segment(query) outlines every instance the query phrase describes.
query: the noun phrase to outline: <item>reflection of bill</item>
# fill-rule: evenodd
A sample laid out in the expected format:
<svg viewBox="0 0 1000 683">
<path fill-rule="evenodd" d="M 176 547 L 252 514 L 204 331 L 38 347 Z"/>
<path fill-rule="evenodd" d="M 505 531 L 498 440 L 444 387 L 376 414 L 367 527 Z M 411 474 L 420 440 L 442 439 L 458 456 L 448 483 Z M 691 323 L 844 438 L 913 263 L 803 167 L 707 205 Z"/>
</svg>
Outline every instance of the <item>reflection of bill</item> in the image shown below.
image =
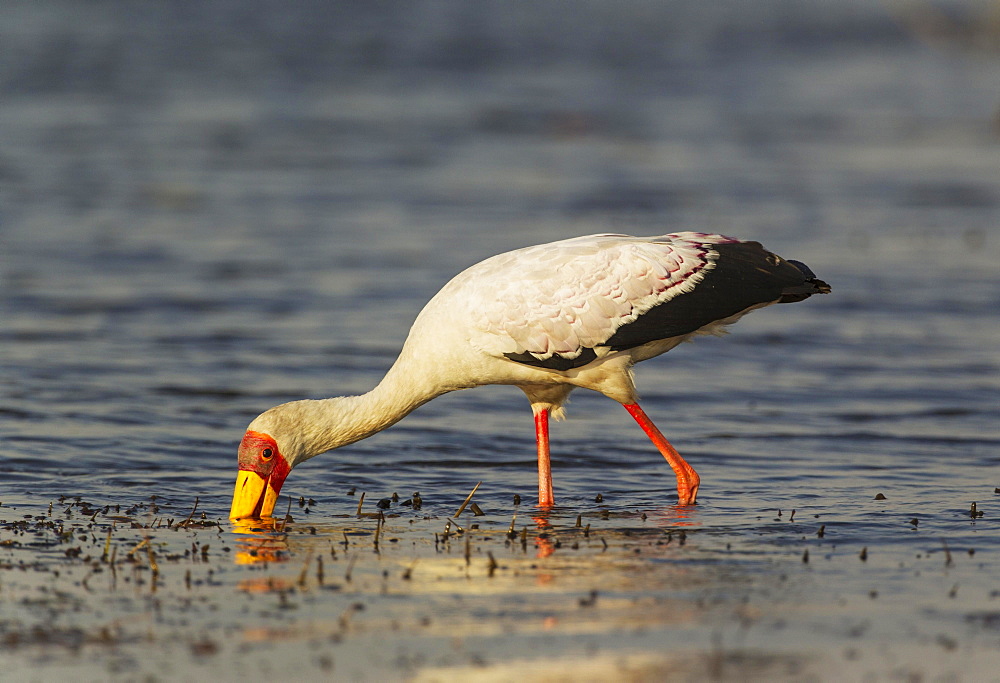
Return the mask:
<svg viewBox="0 0 1000 683">
<path fill-rule="evenodd" d="M 233 532 L 242 536 L 236 542 L 237 550 L 235 554 L 235 564 L 248 565 L 269 562 L 286 562 L 290 559 L 288 543 L 285 535 L 277 533 L 274 518 L 261 519 L 240 521 L 233 524 Z"/>
</svg>

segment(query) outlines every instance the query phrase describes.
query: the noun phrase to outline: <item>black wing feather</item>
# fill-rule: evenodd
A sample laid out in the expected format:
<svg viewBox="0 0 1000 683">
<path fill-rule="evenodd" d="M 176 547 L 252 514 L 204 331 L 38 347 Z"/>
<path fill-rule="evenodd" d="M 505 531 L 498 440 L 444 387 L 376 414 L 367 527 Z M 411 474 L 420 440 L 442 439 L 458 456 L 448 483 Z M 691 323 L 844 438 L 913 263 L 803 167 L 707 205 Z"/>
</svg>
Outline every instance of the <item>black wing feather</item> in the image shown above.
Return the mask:
<svg viewBox="0 0 1000 683">
<path fill-rule="evenodd" d="M 817 278 L 807 266 L 795 261 L 788 261 L 768 251 L 759 242 L 738 242 L 712 245 L 718 254 L 714 266 L 694 288 L 648 310 L 632 322 L 621 326 L 603 345 L 615 351 L 631 349 L 652 342 L 690 334 L 704 327 L 762 304 L 797 302 L 814 294 L 830 292 L 830 286 Z M 509 359 L 528 365 L 562 371 L 586 365 L 597 357 L 593 349 L 584 349 L 576 359 L 555 355 L 542 361 L 527 353 L 506 355 Z"/>
</svg>

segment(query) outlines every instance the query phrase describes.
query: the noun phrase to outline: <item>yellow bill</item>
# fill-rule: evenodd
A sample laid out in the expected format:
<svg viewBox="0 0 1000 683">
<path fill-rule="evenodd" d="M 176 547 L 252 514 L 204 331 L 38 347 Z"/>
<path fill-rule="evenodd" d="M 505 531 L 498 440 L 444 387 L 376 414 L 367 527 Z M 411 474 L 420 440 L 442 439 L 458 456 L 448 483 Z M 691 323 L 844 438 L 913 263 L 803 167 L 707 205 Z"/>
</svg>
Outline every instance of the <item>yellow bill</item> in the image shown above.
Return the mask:
<svg viewBox="0 0 1000 683">
<path fill-rule="evenodd" d="M 271 517 L 279 494 L 270 484 L 270 477 L 265 478 L 255 472 L 247 470 L 239 470 L 236 482 L 230 514 L 230 518 L 234 519 Z"/>
</svg>

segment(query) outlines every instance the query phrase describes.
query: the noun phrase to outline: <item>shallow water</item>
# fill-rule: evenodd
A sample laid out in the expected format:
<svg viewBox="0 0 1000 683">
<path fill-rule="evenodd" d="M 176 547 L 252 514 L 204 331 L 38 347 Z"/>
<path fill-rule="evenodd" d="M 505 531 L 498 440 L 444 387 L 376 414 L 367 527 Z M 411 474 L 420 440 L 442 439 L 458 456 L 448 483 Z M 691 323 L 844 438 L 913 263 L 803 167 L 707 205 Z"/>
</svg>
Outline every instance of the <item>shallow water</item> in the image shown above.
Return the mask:
<svg viewBox="0 0 1000 683">
<path fill-rule="evenodd" d="M 913 3 L 874 8 L 860 2 L 807 10 L 778 3 L 632 3 L 623 11 L 592 2 L 568 17 L 556 3 L 517 9 L 440 3 L 332 11 L 325 2 L 249 11 L 240 3 L 114 4 L 6 3 L 1 11 L 6 57 L 0 64 L 0 432 L 4 437 L 0 522 L 0 658 L 19 678 L 232 679 L 273 672 L 311 679 L 401 677 L 706 679 L 984 679 L 1000 664 L 997 504 L 1000 391 L 1000 152 L 997 148 L 998 52 L 980 3 L 950 3 L 936 24 Z M 697 509 L 677 511 L 672 474 L 623 410 L 601 396 L 574 394 L 567 421 L 552 425 L 557 510 L 535 520 L 533 423 L 522 393 L 507 386 L 439 397 L 384 433 L 304 465 L 286 482 L 294 520 L 280 532 L 236 530 L 226 521 L 241 430 L 259 411 L 285 400 L 367 391 L 389 366 L 420 306 L 458 270 L 502 250 L 591 232 L 663 233 L 683 228 L 734 234 L 808 263 L 835 293 L 749 315 L 724 339 L 701 339 L 637 368 L 645 409 L 703 476 Z M 420 491 L 423 508 L 391 504 L 375 552 L 376 501 Z M 444 541 L 446 521 L 479 480 L 480 519 L 466 513 Z"/>
</svg>

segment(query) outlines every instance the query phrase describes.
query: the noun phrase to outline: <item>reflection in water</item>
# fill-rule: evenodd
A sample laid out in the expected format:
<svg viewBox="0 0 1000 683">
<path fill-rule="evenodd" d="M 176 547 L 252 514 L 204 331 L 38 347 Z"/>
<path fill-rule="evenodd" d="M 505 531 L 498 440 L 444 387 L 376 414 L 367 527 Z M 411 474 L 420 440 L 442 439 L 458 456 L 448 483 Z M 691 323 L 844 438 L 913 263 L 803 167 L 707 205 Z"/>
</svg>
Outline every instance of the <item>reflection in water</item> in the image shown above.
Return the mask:
<svg viewBox="0 0 1000 683">
<path fill-rule="evenodd" d="M 233 527 L 233 533 L 240 534 L 252 534 L 256 535 L 260 533 L 273 532 L 279 528 L 274 517 L 264 517 L 266 518 L 252 519 L 230 520 Z"/>
<path fill-rule="evenodd" d="M 662 507 L 643 513 L 643 521 L 649 520 L 654 525 L 665 530 L 670 534 L 670 529 L 677 528 L 691 529 L 703 526 L 696 506 L 675 504 Z M 555 537 L 559 534 L 558 523 L 558 518 L 554 518 L 551 510 L 538 509 L 534 513 L 532 519 L 536 526 L 535 536 L 536 558 L 541 559 L 551 557 L 556 551 L 559 545 Z M 578 517 L 576 528 L 580 527 L 582 519 Z M 606 511 L 602 516 L 606 519 L 611 511 Z M 590 525 L 584 531 L 586 536 Z"/>
<path fill-rule="evenodd" d="M 238 582 L 237 586 L 240 591 L 253 594 L 260 593 L 282 593 L 293 589 L 293 582 L 285 578 L 269 576 L 243 579 Z"/>
<path fill-rule="evenodd" d="M 233 533 L 240 537 L 236 542 L 237 551 L 234 556 L 235 563 L 239 565 L 250 565 L 262 563 L 287 562 L 290 556 L 290 552 L 286 536 L 283 530 L 279 531 L 273 518 L 264 518 L 255 520 L 240 520 L 233 523 Z"/>
<path fill-rule="evenodd" d="M 532 519 L 536 523 L 538 530 L 535 540 L 535 544 L 538 549 L 537 556 L 539 559 L 551 556 L 555 550 L 555 546 L 550 537 L 549 531 L 553 530 L 549 520 L 550 516 L 550 510 L 546 509 L 539 509 L 535 514 Z"/>
<path fill-rule="evenodd" d="M 658 526 L 665 527 L 699 527 L 703 524 L 698 518 L 698 510 L 695 505 L 676 505 L 665 506 L 646 513 L 651 520 Z"/>
</svg>

